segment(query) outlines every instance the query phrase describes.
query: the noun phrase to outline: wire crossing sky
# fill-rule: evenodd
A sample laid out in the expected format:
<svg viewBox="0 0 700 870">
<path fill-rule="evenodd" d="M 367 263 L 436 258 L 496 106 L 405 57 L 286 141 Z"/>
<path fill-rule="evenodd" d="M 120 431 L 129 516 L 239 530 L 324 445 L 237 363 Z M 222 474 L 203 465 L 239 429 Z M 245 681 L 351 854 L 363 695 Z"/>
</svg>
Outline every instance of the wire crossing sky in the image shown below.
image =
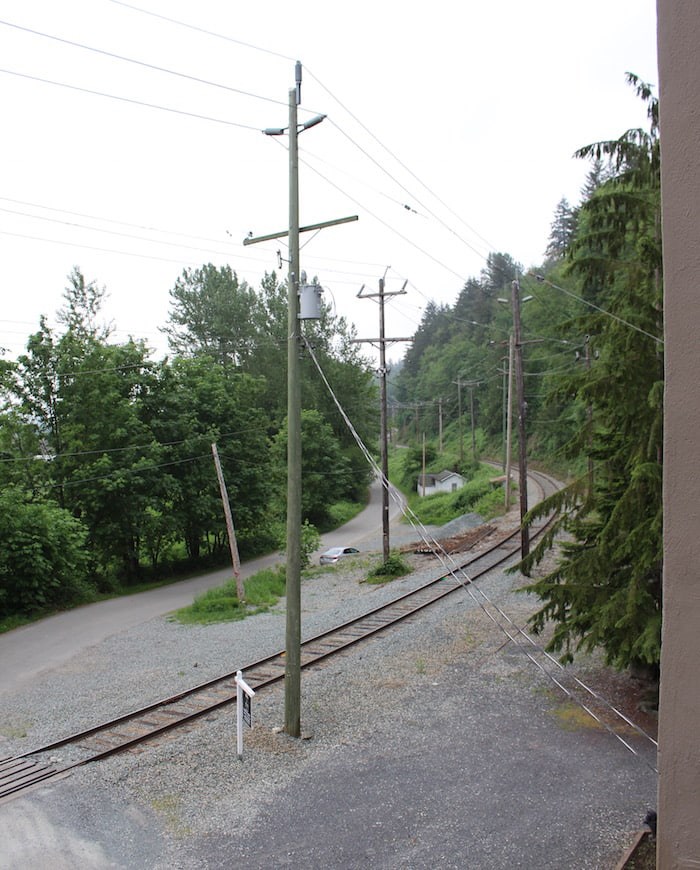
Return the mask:
<svg viewBox="0 0 700 870">
<path fill-rule="evenodd" d="M 72 267 L 108 289 L 105 319 L 115 323 L 114 339 L 145 338 L 158 357 L 168 350 L 160 328 L 168 318 L 169 292 L 183 268 L 227 264 L 254 287 L 270 270 L 286 275 L 284 239 L 244 249 L 243 238 L 286 230 L 288 218 L 287 140 L 263 136 L 262 129 L 287 126 L 288 91 L 294 84 L 294 60 L 304 65 L 299 120 L 326 113 L 327 121 L 299 135 L 301 225 L 357 214 L 357 223 L 330 228 L 303 240 L 302 267 L 329 289 L 326 298 L 357 327 L 358 338 L 376 333 L 375 312 L 355 297 L 362 284 L 374 288 L 388 265 L 387 289 L 408 280 L 407 295 L 387 309 L 387 335 L 413 334 L 428 300 L 452 305 L 466 280 L 478 276 L 491 249 L 509 253 L 527 269 L 542 262 L 556 205 L 563 196 L 576 205 L 589 165 L 571 157 L 577 148 L 645 124 L 644 108 L 624 79 L 628 69 L 653 84 L 657 83 L 654 0 L 594 0 L 582 7 L 549 0 L 452 3 L 441 0 L 419 15 L 394 0 L 381 4 L 358 0 L 339 25 L 333 6 L 316 0 L 239 5 L 203 0 L 194 5 L 183 0 L 5 0 L 0 23 L 4 182 L 0 190 L 0 241 L 3 253 L 4 302 L 0 318 L 0 346 L 16 357 L 44 313 L 52 324 Z"/>
</svg>

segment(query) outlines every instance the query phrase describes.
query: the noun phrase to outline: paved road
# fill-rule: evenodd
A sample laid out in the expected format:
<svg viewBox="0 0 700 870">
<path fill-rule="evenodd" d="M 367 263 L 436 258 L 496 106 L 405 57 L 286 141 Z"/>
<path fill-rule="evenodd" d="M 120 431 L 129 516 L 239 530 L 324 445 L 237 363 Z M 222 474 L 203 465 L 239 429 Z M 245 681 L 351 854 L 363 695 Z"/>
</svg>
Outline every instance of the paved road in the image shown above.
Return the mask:
<svg viewBox="0 0 700 870">
<path fill-rule="evenodd" d="M 142 593 L 88 605 L 52 616 L 37 622 L 0 635 L 0 694 L 25 684 L 41 672 L 60 665 L 85 648 L 95 644 L 114 634 L 191 603 L 197 595 L 230 579 L 231 569 L 222 569 Z M 358 545 L 373 549 L 381 548 L 381 487 L 375 482 L 370 489 L 370 499 L 365 510 L 343 527 L 322 537 L 322 547 Z M 283 557 L 279 552 L 248 561 L 242 567 L 242 576 L 247 577 L 264 567 L 280 562 Z M 400 510 L 390 499 L 390 516 L 395 519 Z"/>
</svg>

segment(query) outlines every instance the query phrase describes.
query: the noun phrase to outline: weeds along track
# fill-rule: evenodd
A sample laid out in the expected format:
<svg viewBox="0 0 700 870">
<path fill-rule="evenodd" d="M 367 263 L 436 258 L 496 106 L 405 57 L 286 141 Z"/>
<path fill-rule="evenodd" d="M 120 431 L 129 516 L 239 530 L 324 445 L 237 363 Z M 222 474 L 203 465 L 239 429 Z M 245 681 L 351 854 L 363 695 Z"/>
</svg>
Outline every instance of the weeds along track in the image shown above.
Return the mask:
<svg viewBox="0 0 700 870">
<path fill-rule="evenodd" d="M 236 702 L 235 674 L 242 669 L 246 681 L 256 692 L 283 679 L 285 674 L 285 653 L 281 651 L 271 656 L 249 663 L 219 677 L 59 740 L 14 757 L 0 759 L 0 801 L 8 800 L 37 785 L 67 774 L 74 768 L 129 749 L 189 723 L 219 708 Z M 514 557 L 519 550 L 520 530 L 516 530 L 491 542 L 479 554 L 452 554 L 449 569 L 420 587 L 356 618 L 316 636 L 303 640 L 301 647 L 301 667 L 308 668 L 399 623 L 439 600 L 481 577 Z M 529 477 L 543 498 L 560 488 L 557 482 L 538 472 L 532 472 Z M 70 747 L 71 762 L 59 765 L 50 756 L 56 749 Z M 532 539 L 543 533 L 546 521 L 531 530 Z"/>
</svg>

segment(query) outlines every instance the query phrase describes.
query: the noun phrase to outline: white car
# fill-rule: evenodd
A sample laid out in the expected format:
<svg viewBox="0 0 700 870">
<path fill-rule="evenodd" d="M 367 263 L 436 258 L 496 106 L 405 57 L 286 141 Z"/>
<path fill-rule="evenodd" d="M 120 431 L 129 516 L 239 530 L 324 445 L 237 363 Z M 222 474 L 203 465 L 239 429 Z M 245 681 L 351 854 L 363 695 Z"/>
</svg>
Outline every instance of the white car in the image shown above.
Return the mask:
<svg viewBox="0 0 700 870">
<path fill-rule="evenodd" d="M 360 551 L 353 547 L 332 547 L 321 555 L 319 561 L 320 565 L 332 565 L 337 563 L 341 558 L 352 555 L 358 554 Z"/>
</svg>

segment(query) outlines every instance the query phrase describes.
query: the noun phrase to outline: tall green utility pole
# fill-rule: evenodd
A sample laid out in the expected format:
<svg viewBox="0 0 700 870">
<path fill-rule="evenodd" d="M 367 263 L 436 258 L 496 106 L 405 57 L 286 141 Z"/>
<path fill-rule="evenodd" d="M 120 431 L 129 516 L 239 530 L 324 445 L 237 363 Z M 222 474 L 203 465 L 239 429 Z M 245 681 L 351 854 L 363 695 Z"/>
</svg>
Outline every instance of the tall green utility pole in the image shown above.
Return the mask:
<svg viewBox="0 0 700 870">
<path fill-rule="evenodd" d="M 268 128 L 262 131 L 265 135 L 278 136 L 289 133 L 289 230 L 244 239 L 243 244 L 248 245 L 288 236 L 290 256 L 288 278 L 288 375 L 287 382 L 288 414 L 286 568 L 285 707 L 285 732 L 291 736 L 299 738 L 301 731 L 300 717 L 301 697 L 301 500 L 302 488 L 301 399 L 300 356 L 302 346 L 299 297 L 300 285 L 300 233 L 357 220 L 357 215 L 302 227 L 299 226 L 299 184 L 298 133 L 319 124 L 327 116 L 319 115 L 299 125 L 297 115 L 297 108 L 301 101 L 302 64 L 298 61 L 295 66 L 295 87 L 289 90 L 289 120 L 287 128 Z"/>
<path fill-rule="evenodd" d="M 300 598 L 301 568 L 301 386 L 299 374 L 300 334 L 299 305 L 299 209 L 297 108 L 301 78 L 300 65 L 297 65 L 297 86 L 289 91 L 289 245 L 290 255 L 288 285 L 288 438 L 287 459 L 288 465 L 286 567 L 285 730 L 291 736 L 300 737 L 301 653 L 301 603 Z"/>
</svg>

